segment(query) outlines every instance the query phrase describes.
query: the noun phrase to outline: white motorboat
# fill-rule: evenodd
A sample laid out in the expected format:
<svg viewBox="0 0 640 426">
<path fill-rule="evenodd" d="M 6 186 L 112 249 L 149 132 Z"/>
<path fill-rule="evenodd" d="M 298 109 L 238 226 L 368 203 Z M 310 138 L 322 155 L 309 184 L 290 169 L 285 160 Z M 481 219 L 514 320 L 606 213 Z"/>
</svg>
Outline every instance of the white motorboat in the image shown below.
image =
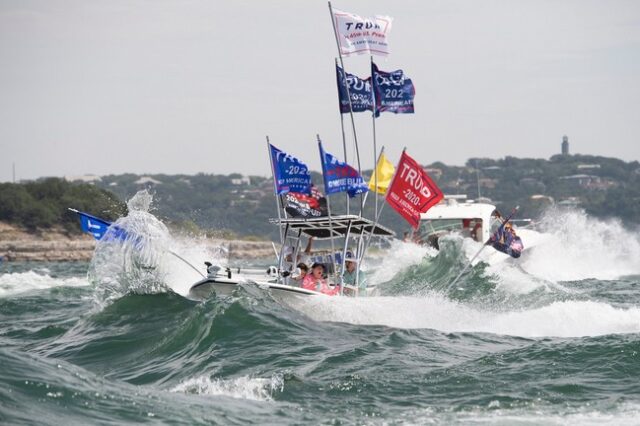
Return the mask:
<svg viewBox="0 0 640 426">
<path fill-rule="evenodd" d="M 291 278 L 295 270 L 296 261 L 301 253 L 300 246 L 301 239 L 305 237 L 317 240 L 327 240 L 334 238 L 343 244 L 339 251 L 311 254 L 309 260 L 314 263 L 322 263 L 328 272 L 327 278 L 331 287 L 339 286 L 341 295 L 345 294 L 345 289 L 351 295 L 359 295 L 356 288 L 343 285 L 341 278 L 345 267 L 345 261 L 350 250 L 348 242 L 352 239 L 359 250 L 355 250 L 357 259 L 361 260 L 366 250 L 366 240 L 372 236 L 381 237 L 393 237 L 394 232 L 368 219 L 355 215 L 339 215 L 308 218 L 295 218 L 271 219 L 272 223 L 280 224 L 282 230 L 283 242 L 277 259 L 278 266 L 272 266 L 262 274 L 255 270 L 248 271 L 236 270 L 208 264 L 208 275 L 190 288 L 189 297 L 195 299 L 205 299 L 214 295 L 230 295 L 241 284 L 255 285 L 268 291 L 276 297 L 300 297 L 324 295 L 320 292 L 302 288 Z"/>
<path fill-rule="evenodd" d="M 426 244 L 439 250 L 442 238 L 454 234 L 472 241 L 465 241 L 464 246 L 470 248 L 469 255 L 488 240 L 503 222 L 497 211 L 495 205 L 467 200 L 462 197 L 446 197 L 443 201 L 421 215 L 421 223 L 416 235 L 415 241 L 422 244 Z M 525 247 L 524 253 L 540 243 L 545 238 L 542 234 L 525 226 L 515 228 Z M 495 250 L 485 250 L 482 256 L 477 259 L 491 264 L 498 263 L 511 258 L 509 255 Z M 473 244 L 473 240 L 478 244 Z"/>
</svg>

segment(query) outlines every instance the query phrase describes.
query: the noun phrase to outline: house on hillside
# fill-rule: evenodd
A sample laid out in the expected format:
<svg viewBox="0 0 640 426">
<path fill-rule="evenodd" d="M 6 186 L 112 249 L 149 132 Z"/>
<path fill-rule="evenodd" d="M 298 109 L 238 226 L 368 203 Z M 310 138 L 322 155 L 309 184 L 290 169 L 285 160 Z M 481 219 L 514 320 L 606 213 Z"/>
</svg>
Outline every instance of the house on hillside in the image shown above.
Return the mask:
<svg viewBox="0 0 640 426">
<path fill-rule="evenodd" d="M 134 182 L 134 184 L 148 187 L 162 184 L 162 182 L 153 178 L 149 176 L 141 176 L 139 179 Z"/>
<path fill-rule="evenodd" d="M 546 189 L 546 185 L 538 179 L 536 178 L 530 177 L 526 177 L 521 179 L 520 178 L 519 184 L 521 187 L 530 189 L 534 189 L 539 191 L 543 191 Z"/>
<path fill-rule="evenodd" d="M 559 179 L 577 187 L 587 189 L 591 186 L 595 184 L 600 182 L 600 178 L 599 176 L 583 174 L 574 174 L 576 175 L 564 176 L 559 178 Z"/>
<path fill-rule="evenodd" d="M 590 170 L 599 169 L 601 168 L 600 164 L 578 164 L 577 167 L 578 170 Z"/>
<path fill-rule="evenodd" d="M 251 178 L 250 180 L 249 176 L 242 176 L 239 178 L 233 178 L 231 179 L 231 183 L 234 185 L 247 185 L 247 186 L 251 185 Z"/>
<path fill-rule="evenodd" d="M 584 189 L 595 190 L 605 190 L 618 185 L 618 182 L 610 178 L 603 178 L 599 176 L 582 174 L 577 174 L 575 175 L 560 177 L 560 179 L 569 182 L 572 186 L 577 187 Z"/>
<path fill-rule="evenodd" d="M 443 172 L 442 169 L 438 168 L 425 168 L 424 170 L 432 177 L 436 179 L 438 179 L 442 176 Z"/>
<path fill-rule="evenodd" d="M 498 180 L 497 179 L 487 178 L 479 178 L 478 181 L 479 186 L 484 188 L 493 189 L 497 186 L 498 182 Z"/>
<path fill-rule="evenodd" d="M 102 181 L 102 178 L 99 176 L 91 174 L 86 174 L 84 175 L 80 175 L 64 176 L 64 180 L 68 182 L 76 182 L 89 183 L 94 184 L 94 183 Z"/>
<path fill-rule="evenodd" d="M 556 204 L 560 207 L 571 208 L 578 208 L 581 203 L 580 199 L 577 197 L 572 197 L 574 196 L 563 199 Z"/>
<path fill-rule="evenodd" d="M 541 194 L 535 194 L 530 196 L 530 200 L 535 203 L 542 205 L 553 205 L 554 203 L 554 199 L 553 197 Z"/>
</svg>

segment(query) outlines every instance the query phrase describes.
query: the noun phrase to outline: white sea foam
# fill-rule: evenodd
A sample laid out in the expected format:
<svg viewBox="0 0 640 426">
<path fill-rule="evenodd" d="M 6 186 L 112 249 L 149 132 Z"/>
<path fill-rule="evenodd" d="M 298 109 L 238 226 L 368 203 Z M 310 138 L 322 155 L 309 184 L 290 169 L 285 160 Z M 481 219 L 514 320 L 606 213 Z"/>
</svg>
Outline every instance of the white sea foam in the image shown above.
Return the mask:
<svg viewBox="0 0 640 426">
<path fill-rule="evenodd" d="M 550 237 L 533 249 L 523 257 L 520 263 L 523 269 L 532 275 L 555 282 L 586 279 L 591 278 L 606 280 L 616 279 L 622 276 L 640 274 L 640 236 L 637 232 L 626 230 L 618 220 L 605 221 L 590 217 L 583 212 L 549 210 L 538 227 Z"/>
<path fill-rule="evenodd" d="M 215 262 L 222 251 L 217 247 L 212 247 L 205 239 L 182 237 L 174 239 L 164 224 L 148 211 L 153 197 L 144 189 L 133 196 L 128 202 L 129 214 L 117 220 L 114 224 L 127 232 L 128 237 L 124 239 L 106 239 L 98 243 L 89 270 L 90 281 L 96 286 L 96 299 L 99 304 L 107 303 L 130 292 L 147 294 L 164 292 L 171 290 L 182 295 L 186 295 L 191 285 L 202 278 L 206 270 L 204 260 Z"/>
<path fill-rule="evenodd" d="M 228 261 L 225 251 L 220 246 L 214 245 L 205 237 L 172 237 L 168 246 L 170 251 L 167 251 L 163 258 L 164 268 L 166 272 L 165 277 L 166 284 L 175 292 L 186 297 L 191 286 L 204 277 L 200 274 L 206 274 L 206 267 L 203 261 L 208 261 L 214 264 L 219 264 L 226 265 Z"/>
<path fill-rule="evenodd" d="M 440 295 L 431 295 L 426 297 L 376 297 L 355 299 L 343 298 L 315 297 L 297 301 L 294 307 L 314 319 L 320 321 L 333 321 L 357 324 L 384 325 L 399 328 L 418 329 L 423 328 L 434 329 L 446 332 L 480 332 L 527 337 L 541 337 L 545 336 L 566 337 L 591 336 L 640 332 L 640 308 L 619 309 L 602 302 L 580 301 L 555 302 L 540 308 L 507 312 L 494 312 L 477 309 L 450 300 Z"/>
<path fill-rule="evenodd" d="M 576 408 L 567 408 L 560 412 L 548 412 L 556 408 L 542 405 L 537 407 L 535 405 L 526 408 L 508 409 L 489 407 L 468 412 L 461 412 L 447 416 L 443 419 L 445 423 L 470 425 L 479 424 L 520 425 L 542 424 L 547 425 L 565 425 L 569 424 L 584 425 L 610 425 L 623 426 L 639 424 L 640 406 L 635 403 L 624 403 L 603 411 L 588 405 Z M 430 410 L 425 413 L 428 419 L 433 419 L 434 413 Z M 423 413 L 414 413 L 413 419 L 418 419 L 422 417 Z M 423 423 L 418 420 L 415 424 Z"/>
<path fill-rule="evenodd" d="M 59 287 L 79 287 L 89 285 L 87 279 L 78 277 L 60 278 L 54 278 L 47 274 L 40 274 L 34 271 L 28 271 L 20 273 L 10 273 L 0 275 L 0 297 L 6 297 L 34 290 L 40 290 Z"/>
<path fill-rule="evenodd" d="M 431 257 L 438 253 L 433 248 L 410 243 L 406 243 L 399 240 L 394 240 L 382 259 L 375 258 L 365 259 L 363 266 L 364 270 L 371 268 L 372 272 L 369 277 L 371 283 L 376 284 L 382 283 L 390 280 L 397 274 L 399 270 L 405 269 L 410 266 L 422 262 L 425 257 Z"/>
<path fill-rule="evenodd" d="M 230 379 L 211 378 L 208 376 L 201 376 L 194 378 L 188 379 L 174 387 L 169 391 L 173 392 L 202 395 L 219 396 L 226 396 L 236 398 L 261 401 L 268 401 L 273 399 L 273 392 L 282 391 L 284 384 L 282 376 L 275 375 L 270 378 L 254 378 L 246 376 Z"/>
</svg>

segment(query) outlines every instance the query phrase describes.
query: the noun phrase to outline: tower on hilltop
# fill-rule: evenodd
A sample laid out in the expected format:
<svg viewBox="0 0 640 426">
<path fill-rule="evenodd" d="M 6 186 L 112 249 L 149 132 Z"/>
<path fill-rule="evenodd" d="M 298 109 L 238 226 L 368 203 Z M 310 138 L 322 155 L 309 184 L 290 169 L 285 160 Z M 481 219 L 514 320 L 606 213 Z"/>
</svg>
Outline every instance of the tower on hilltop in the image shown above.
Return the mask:
<svg viewBox="0 0 640 426">
<path fill-rule="evenodd" d="M 562 155 L 569 155 L 569 147 L 568 136 L 566 135 L 564 135 L 562 139 L 561 150 Z"/>
</svg>

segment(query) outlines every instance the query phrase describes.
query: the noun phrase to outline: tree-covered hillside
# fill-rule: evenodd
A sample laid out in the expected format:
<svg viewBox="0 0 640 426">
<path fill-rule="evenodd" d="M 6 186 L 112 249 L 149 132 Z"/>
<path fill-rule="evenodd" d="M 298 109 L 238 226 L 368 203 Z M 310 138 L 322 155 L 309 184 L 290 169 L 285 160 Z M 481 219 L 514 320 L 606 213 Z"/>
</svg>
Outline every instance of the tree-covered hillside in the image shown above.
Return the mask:
<svg viewBox="0 0 640 426">
<path fill-rule="evenodd" d="M 637 161 L 628 163 L 614 158 L 576 155 L 557 155 L 548 160 L 508 157 L 501 159 L 469 159 L 465 166 L 458 167 L 437 163 L 424 165 L 446 194 L 465 194 L 471 199 L 488 198 L 506 212 L 516 205 L 521 205 L 520 217 L 536 217 L 552 203 L 585 209 L 590 214 L 600 217 L 618 217 L 629 223 L 640 223 L 640 165 Z M 163 218 L 182 223 L 191 228 L 213 229 L 240 236 L 255 236 L 259 238 L 276 238 L 277 228 L 268 223 L 268 218 L 276 216 L 276 205 L 271 177 L 199 174 L 195 175 L 150 175 L 146 176 L 130 175 L 104 176 L 98 184 L 126 199 L 142 188 L 147 187 L 154 193 L 155 214 Z M 390 208 L 385 208 L 381 222 L 399 232 L 408 229 L 407 224 Z M 344 195 L 335 195 L 330 198 L 334 213 L 344 213 L 346 209 Z M 365 210 L 366 215 L 373 217 L 373 197 L 369 197 Z M 314 172 L 313 181 L 322 189 L 322 176 Z M 369 170 L 363 173 L 367 178 L 372 174 Z M 357 198 L 351 205 L 358 206 Z"/>
<path fill-rule="evenodd" d="M 58 178 L 48 178 L 37 181 L 17 184 L 9 183 L 0 183 L 0 221 L 22 226 L 32 231 L 49 228 L 55 226 L 62 227 L 70 233 L 80 233 L 77 215 L 67 211 L 68 207 L 89 211 L 108 219 L 114 219 L 126 213 L 126 206 L 113 193 L 89 184 L 74 184 Z"/>
<path fill-rule="evenodd" d="M 76 219 L 65 211 L 67 207 L 74 207 L 112 219 L 125 210 L 123 203 L 141 189 L 148 189 L 154 196 L 153 213 L 168 223 L 193 231 L 204 230 L 231 237 L 270 239 L 277 238 L 277 228 L 268 222 L 269 217 L 277 217 L 272 178 L 256 176 L 202 174 L 192 175 L 145 175 L 126 174 L 102 176 L 90 184 L 77 184 L 58 179 L 48 179 L 22 184 L 0 184 L 0 220 L 22 224 L 32 229 L 51 226 L 60 223 L 72 231 L 77 229 Z M 488 198 L 502 210 L 507 211 L 516 205 L 522 206 L 518 216 L 534 218 L 552 204 L 585 209 L 589 214 L 599 217 L 617 217 L 628 223 L 640 224 L 640 164 L 607 157 L 575 155 L 557 155 L 548 160 L 508 157 L 501 159 L 472 158 L 463 166 L 449 166 L 438 162 L 424 166 L 446 194 L 465 194 L 471 199 Z M 400 233 L 409 227 L 391 208 L 385 207 L 381 222 Z M 331 197 L 332 213 L 345 213 L 345 195 L 339 194 Z M 365 209 L 365 216 L 373 217 L 373 197 L 371 193 Z M 313 172 L 313 181 L 322 190 L 322 175 Z M 352 213 L 360 207 L 357 198 L 352 203 Z M 368 178 L 371 170 L 362 173 Z"/>
</svg>

